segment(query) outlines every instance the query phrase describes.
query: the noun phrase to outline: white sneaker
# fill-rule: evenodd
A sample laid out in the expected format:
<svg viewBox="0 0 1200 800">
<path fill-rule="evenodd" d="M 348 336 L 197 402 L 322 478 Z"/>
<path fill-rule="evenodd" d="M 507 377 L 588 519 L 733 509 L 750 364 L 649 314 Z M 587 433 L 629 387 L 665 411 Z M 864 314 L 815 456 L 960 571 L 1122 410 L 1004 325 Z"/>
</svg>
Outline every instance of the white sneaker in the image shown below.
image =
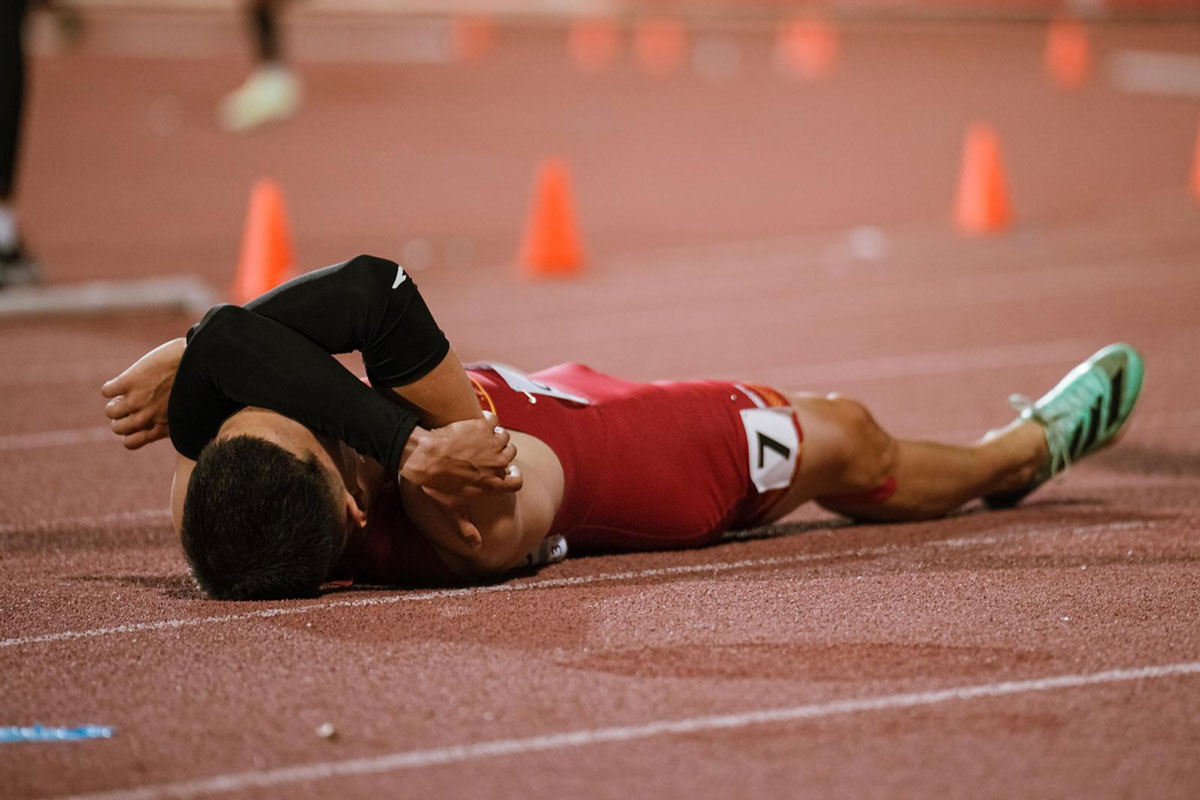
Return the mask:
<svg viewBox="0 0 1200 800">
<path fill-rule="evenodd" d="M 284 66 L 268 66 L 256 69 L 239 88 L 228 94 L 222 101 L 218 110 L 218 116 L 221 126 L 232 132 L 246 131 L 270 122 L 286 120 L 296 113 L 302 100 L 303 88 L 300 79 Z"/>
</svg>

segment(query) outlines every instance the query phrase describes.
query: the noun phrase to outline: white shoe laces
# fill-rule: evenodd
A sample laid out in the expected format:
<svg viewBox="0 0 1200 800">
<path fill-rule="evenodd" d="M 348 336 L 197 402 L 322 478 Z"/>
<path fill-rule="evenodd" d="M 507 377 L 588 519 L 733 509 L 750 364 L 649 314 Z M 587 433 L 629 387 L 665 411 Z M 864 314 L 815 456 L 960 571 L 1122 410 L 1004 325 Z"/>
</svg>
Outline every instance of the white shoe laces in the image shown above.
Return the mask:
<svg viewBox="0 0 1200 800">
<path fill-rule="evenodd" d="M 1059 426 L 1052 424 L 1063 416 L 1062 412 L 1053 416 L 1047 414 L 1045 408 L 1039 408 L 1034 400 L 1022 394 L 1011 394 L 1008 399 L 1009 405 L 1019 414 L 1020 418 L 1033 422 L 1041 426 L 1046 435 L 1049 455 L 1050 476 L 1056 475 L 1066 470 L 1071 465 L 1071 459 L 1064 442 L 1060 440 L 1064 437 Z M 1061 458 L 1061 467 L 1054 463 Z"/>
<path fill-rule="evenodd" d="M 1022 418 L 1040 424 L 1046 433 L 1048 448 L 1050 452 L 1050 476 L 1055 475 L 1067 469 L 1072 463 L 1072 458 L 1068 448 L 1067 433 L 1057 422 L 1073 414 L 1072 405 L 1083 400 L 1092 401 L 1097 391 L 1103 391 L 1103 387 L 1094 383 L 1102 378 L 1083 375 L 1075 377 L 1071 385 L 1065 388 L 1065 392 L 1070 393 L 1059 403 L 1053 403 L 1059 407 L 1058 413 L 1048 413 L 1049 402 L 1039 407 L 1037 401 L 1023 395 L 1013 393 L 1009 398 L 1009 404 Z"/>
</svg>

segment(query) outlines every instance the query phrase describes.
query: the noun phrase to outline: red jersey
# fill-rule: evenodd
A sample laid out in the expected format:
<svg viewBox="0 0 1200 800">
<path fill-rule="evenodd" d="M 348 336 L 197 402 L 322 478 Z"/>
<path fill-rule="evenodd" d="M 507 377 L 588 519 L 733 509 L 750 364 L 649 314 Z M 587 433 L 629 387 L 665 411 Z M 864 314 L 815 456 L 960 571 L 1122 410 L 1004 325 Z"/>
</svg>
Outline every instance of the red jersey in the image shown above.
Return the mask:
<svg viewBox="0 0 1200 800">
<path fill-rule="evenodd" d="M 528 376 L 498 365 L 470 365 L 467 370 L 483 409 L 493 411 L 503 427 L 533 435 L 551 447 L 562 465 L 565 480 L 563 500 L 549 533 L 565 536 L 571 550 L 642 550 L 686 548 L 710 543 L 727 530 L 754 525 L 791 482 L 799 464 L 802 434 L 794 413 L 780 393 L 764 387 L 717 381 L 634 382 L 606 375 L 579 364 L 563 364 Z M 349 559 L 356 573 L 366 580 L 411 583 L 439 560 L 398 511 L 398 492 L 385 492 L 368 512 L 368 533 Z"/>
</svg>

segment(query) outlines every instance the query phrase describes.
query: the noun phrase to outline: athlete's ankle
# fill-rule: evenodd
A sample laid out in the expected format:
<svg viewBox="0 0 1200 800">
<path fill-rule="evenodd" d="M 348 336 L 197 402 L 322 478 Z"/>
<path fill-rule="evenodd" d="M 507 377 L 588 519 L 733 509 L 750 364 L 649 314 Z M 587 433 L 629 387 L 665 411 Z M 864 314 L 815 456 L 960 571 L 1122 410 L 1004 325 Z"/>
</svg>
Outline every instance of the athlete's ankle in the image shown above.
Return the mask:
<svg viewBox="0 0 1200 800">
<path fill-rule="evenodd" d="M 987 452 L 997 465 L 995 483 L 988 489 L 988 493 L 1017 489 L 1028 485 L 1045 465 L 1050 455 L 1044 430 L 1039 424 L 1023 421 L 1016 421 L 1004 428 L 991 431 L 977 443 L 976 447 Z"/>
</svg>

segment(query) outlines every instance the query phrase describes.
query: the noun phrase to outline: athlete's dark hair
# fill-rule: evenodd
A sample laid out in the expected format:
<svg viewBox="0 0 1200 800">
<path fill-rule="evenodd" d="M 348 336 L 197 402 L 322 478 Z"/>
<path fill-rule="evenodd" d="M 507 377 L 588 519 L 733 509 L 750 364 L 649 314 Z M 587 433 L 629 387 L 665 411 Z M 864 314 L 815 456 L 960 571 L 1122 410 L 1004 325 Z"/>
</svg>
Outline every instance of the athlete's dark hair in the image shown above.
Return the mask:
<svg viewBox="0 0 1200 800">
<path fill-rule="evenodd" d="M 182 543 L 186 557 L 199 586 L 213 598 L 231 600 L 273 599 L 314 596 L 332 568 L 343 518 L 340 503 L 323 474 L 315 454 L 303 460 L 275 444 L 253 436 L 242 435 L 213 441 L 203 448 L 192 473 L 183 508 Z"/>
</svg>

